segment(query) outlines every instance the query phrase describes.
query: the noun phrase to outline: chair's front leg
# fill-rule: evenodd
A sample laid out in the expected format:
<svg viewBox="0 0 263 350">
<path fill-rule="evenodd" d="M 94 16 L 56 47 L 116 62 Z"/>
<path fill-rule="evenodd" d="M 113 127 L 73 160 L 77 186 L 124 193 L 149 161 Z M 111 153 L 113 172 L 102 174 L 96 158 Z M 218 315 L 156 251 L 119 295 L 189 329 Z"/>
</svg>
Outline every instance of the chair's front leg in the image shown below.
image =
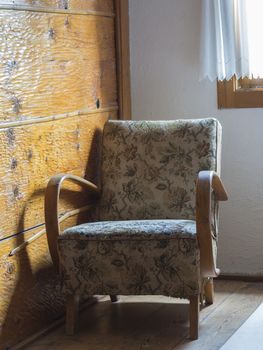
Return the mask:
<svg viewBox="0 0 263 350">
<path fill-rule="evenodd" d="M 111 302 L 113 303 L 118 301 L 118 299 L 117 295 L 110 295 Z"/>
<path fill-rule="evenodd" d="M 198 339 L 199 318 L 200 302 L 200 296 L 198 295 L 190 298 L 189 312 L 190 326 L 190 338 L 191 340 L 195 340 Z"/>
<path fill-rule="evenodd" d="M 79 302 L 79 296 L 76 294 L 72 294 L 74 295 L 70 295 L 67 297 L 66 312 L 66 334 L 69 335 L 74 335 L 76 328 L 78 316 Z"/>
</svg>

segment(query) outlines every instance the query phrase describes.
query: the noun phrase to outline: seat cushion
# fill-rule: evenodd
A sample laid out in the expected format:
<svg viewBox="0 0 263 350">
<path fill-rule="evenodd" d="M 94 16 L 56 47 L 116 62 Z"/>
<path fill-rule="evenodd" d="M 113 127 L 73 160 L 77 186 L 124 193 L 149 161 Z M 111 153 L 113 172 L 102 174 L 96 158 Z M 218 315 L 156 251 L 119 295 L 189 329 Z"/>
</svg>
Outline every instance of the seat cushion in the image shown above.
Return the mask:
<svg viewBox="0 0 263 350">
<path fill-rule="evenodd" d="M 200 292 L 199 256 L 199 250 L 196 235 L 195 221 L 187 220 L 146 220 L 136 221 L 97 222 L 84 224 L 67 229 L 59 238 L 58 243 L 61 270 L 63 277 L 63 284 L 64 292 L 68 294 L 76 292 L 81 294 L 85 293 L 89 295 L 97 294 L 148 295 L 164 295 L 183 298 L 188 298 Z"/>
<path fill-rule="evenodd" d="M 192 220 L 128 220 L 124 221 L 107 221 L 86 223 L 84 224 L 68 228 L 58 239 L 95 240 L 128 240 L 132 239 L 136 240 L 147 239 L 163 239 L 191 238 L 195 239 L 196 231 L 196 223 Z"/>
</svg>

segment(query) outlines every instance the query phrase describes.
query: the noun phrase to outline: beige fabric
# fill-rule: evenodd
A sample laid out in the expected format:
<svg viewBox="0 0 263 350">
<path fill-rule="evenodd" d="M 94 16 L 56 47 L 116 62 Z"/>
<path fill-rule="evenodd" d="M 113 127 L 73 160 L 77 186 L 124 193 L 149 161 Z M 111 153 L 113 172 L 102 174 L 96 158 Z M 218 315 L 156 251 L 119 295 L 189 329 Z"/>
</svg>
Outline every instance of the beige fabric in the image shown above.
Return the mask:
<svg viewBox="0 0 263 350">
<path fill-rule="evenodd" d="M 156 121 L 151 122 L 147 121 L 112 121 L 107 123 L 104 130 L 102 176 L 102 198 L 100 208 L 100 220 L 125 220 L 148 219 L 195 219 L 195 181 L 199 170 L 216 170 L 217 144 L 217 139 L 219 124 L 215 119 Z"/>
<path fill-rule="evenodd" d="M 68 229 L 58 241 L 64 282 L 64 289 L 67 293 L 75 291 L 82 293 L 86 291 L 90 294 L 139 294 L 164 295 L 183 298 L 187 298 L 198 293 L 199 289 L 199 251 L 196 236 L 196 228 L 195 221 L 184 220 L 151 220 L 133 221 L 125 221 L 89 223 Z"/>
<path fill-rule="evenodd" d="M 210 119 L 151 122 L 143 121 L 111 121 L 105 124 L 103 140 L 102 171 L 102 195 L 100 203 L 100 221 L 82 225 L 68 229 L 60 237 L 58 243 L 64 292 L 68 293 L 105 294 L 160 294 L 186 298 L 200 293 L 199 251 L 196 235 L 195 221 L 195 183 L 198 172 L 202 170 L 217 170 L 221 128 L 217 120 Z M 216 256 L 216 243 L 213 247 Z M 216 223 L 217 213 L 214 217 Z"/>
</svg>

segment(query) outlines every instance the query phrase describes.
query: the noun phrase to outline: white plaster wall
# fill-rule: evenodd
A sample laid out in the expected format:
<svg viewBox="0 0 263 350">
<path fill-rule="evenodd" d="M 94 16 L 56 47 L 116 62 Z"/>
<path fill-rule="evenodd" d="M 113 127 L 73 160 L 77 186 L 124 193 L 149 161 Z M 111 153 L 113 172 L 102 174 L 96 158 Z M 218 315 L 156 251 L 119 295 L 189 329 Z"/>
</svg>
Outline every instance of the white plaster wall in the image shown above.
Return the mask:
<svg viewBox="0 0 263 350">
<path fill-rule="evenodd" d="M 201 13 L 201 0 L 130 0 L 130 32 L 132 100 L 133 119 L 168 119 L 208 117 L 212 116 L 218 118 L 222 124 L 223 130 L 222 177 L 231 199 L 221 205 L 219 255 L 219 265 L 223 273 L 249 275 L 263 275 L 263 158 L 262 154 L 263 146 L 263 109 L 247 109 L 217 110 L 216 84 L 207 81 L 199 82 L 199 44 Z"/>
</svg>

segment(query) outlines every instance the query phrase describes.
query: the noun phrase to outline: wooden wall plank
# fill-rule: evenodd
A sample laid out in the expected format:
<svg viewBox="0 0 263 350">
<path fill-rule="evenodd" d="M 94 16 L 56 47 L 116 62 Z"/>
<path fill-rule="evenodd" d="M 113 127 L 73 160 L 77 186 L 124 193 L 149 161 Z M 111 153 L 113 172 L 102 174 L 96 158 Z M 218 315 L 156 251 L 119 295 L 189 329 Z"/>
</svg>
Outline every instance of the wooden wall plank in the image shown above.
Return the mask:
<svg viewBox="0 0 263 350">
<path fill-rule="evenodd" d="M 0 31 L 6 35 L 0 35 L 0 50 L 1 54 L 0 71 L 0 84 L 2 88 L 0 92 L 0 120 L 18 120 L 22 118 L 51 115 L 69 112 L 85 108 L 107 107 L 116 105 L 117 97 L 115 59 L 114 24 L 112 18 L 85 16 L 35 13 L 11 11 L 1 11 L 0 16 Z"/>
<path fill-rule="evenodd" d="M 70 119 L 42 124 L 41 128 L 37 125 L 14 128 L 12 133 L 10 129 L 0 132 L 0 144 L 1 152 L 6 152 L 0 160 L 0 178 L 4 180 L 0 182 L 1 231 L 3 237 L 8 233 L 27 228 L 44 221 L 43 203 L 45 186 L 50 176 L 60 172 L 69 172 L 82 176 L 86 175 L 95 182 L 99 182 L 98 167 L 100 148 L 100 138 L 103 126 L 109 115 L 105 113 L 93 117 L 89 116 L 77 117 Z M 64 312 L 64 299 L 60 292 L 60 283 L 58 277 L 53 268 L 48 249 L 45 235 L 32 243 L 12 258 L 8 256 L 11 250 L 40 230 L 37 228 L 29 232 L 11 239 L 0 242 L 0 335 L 0 347 L 14 344 L 45 326 Z M 87 197 L 79 187 L 65 186 L 62 196 L 61 211 L 85 205 Z M 62 230 L 66 227 L 87 221 L 88 213 L 84 213 L 67 220 L 62 226 Z M 80 191 L 70 196 L 68 191 L 73 189 Z M 11 169 L 10 164 L 15 159 L 16 166 Z M 10 142 L 6 148 L 2 146 L 6 140 L 7 144 L 9 138 Z M 14 186 L 17 186 L 16 195 L 14 195 Z M 110 116 L 116 119 L 116 114 Z M 17 329 L 14 334 L 14 324 Z"/>
<path fill-rule="evenodd" d="M 127 120 L 131 119 L 131 97 L 130 74 L 130 59 L 129 36 L 129 0 L 115 0 L 116 22 L 115 28 L 116 36 L 116 43 L 117 53 L 116 57 L 117 61 L 117 80 L 118 86 L 119 108 L 119 113 L 122 119 L 126 119 Z"/>
<path fill-rule="evenodd" d="M 0 148 L 0 206 L 1 210 L 0 243 L 0 349 L 6 349 L 41 329 L 64 313 L 64 299 L 60 291 L 60 281 L 52 266 L 45 234 L 15 255 L 10 257 L 9 252 L 44 227 L 34 229 L 7 240 L 9 236 L 44 222 L 44 192 L 48 179 L 56 173 L 69 172 L 99 182 L 100 138 L 105 121 L 109 118 L 118 118 L 117 103 L 115 22 L 113 17 L 60 13 L 51 13 L 53 9 L 66 9 L 77 11 L 101 11 L 112 12 L 114 8 L 112 0 L 0 0 Z M 66 185 L 62 193 L 61 212 L 86 205 L 87 196 L 80 187 Z M 65 227 L 88 220 L 87 212 L 67 220 L 61 227 Z M 11 10 L 1 9 L 3 4 L 31 7 L 34 11 Z M 84 111 L 88 109 L 96 109 L 97 113 L 78 115 L 78 111 Z M 66 118 L 49 120 L 64 114 L 68 114 Z M 15 126 L 7 127 L 13 121 Z M 40 13 L 36 7 L 41 7 Z M 46 6 L 47 13 L 43 12 Z"/>
<path fill-rule="evenodd" d="M 68 3 L 68 7 L 71 9 L 76 9 L 89 10 L 100 11 L 113 12 L 114 10 L 113 1 L 111 0 L 85 0 L 69 0 Z"/>
<path fill-rule="evenodd" d="M 8 253 L 14 246 L 24 242 L 22 241 L 30 235 L 16 238 L 1 245 L 0 269 L 0 292 L 1 296 L 0 301 L 0 331 L 1 335 L 0 340 L 0 349 L 8 349 L 13 345 L 21 341 L 27 336 L 33 333 L 47 325 L 47 320 L 54 320 L 64 312 L 64 299 L 60 291 L 59 279 L 57 274 L 53 268 L 48 252 L 46 237 L 44 236 L 17 255 L 13 257 L 8 257 Z"/>
<path fill-rule="evenodd" d="M 15 5 L 20 6 L 41 7 L 45 8 L 47 7 L 57 9 L 85 10 L 108 12 L 113 12 L 113 0 L 1 0 L 0 5 L 8 5 L 13 6 Z"/>
<path fill-rule="evenodd" d="M 43 198 L 46 184 L 51 176 L 58 173 L 70 173 L 81 176 L 85 176 L 96 181 L 95 172 L 98 166 L 99 152 L 98 146 L 103 126 L 108 117 L 115 117 L 114 114 L 103 113 L 95 116 L 84 116 L 71 118 L 54 122 L 50 122 L 39 125 L 32 125 L 4 130 L 0 131 L 0 146 L 1 150 L 0 167 L 0 201 L 1 215 L 0 238 L 5 237 L 44 222 L 43 203 Z M 68 191 L 60 211 L 68 210 L 88 204 L 84 197 L 80 198 L 74 195 L 70 196 L 68 192 L 73 185 L 66 187 Z M 74 207 L 73 200 L 76 202 Z"/>
</svg>

